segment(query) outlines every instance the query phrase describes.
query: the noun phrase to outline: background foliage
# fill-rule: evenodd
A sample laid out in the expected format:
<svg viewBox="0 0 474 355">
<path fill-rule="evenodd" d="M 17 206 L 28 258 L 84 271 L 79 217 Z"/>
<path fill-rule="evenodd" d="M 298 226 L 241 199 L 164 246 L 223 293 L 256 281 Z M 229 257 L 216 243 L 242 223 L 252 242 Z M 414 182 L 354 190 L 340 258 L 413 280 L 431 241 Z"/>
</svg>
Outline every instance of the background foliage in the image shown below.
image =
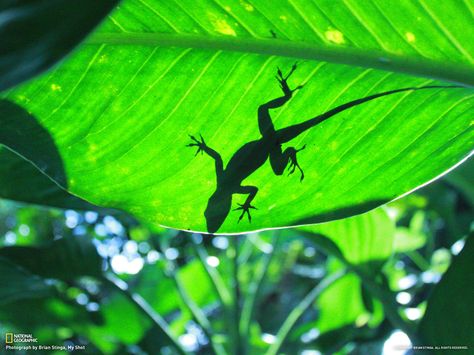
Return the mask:
<svg viewBox="0 0 474 355">
<path fill-rule="evenodd" d="M 243 236 L 212 237 L 167 230 L 153 230 L 124 214 L 113 215 L 42 208 L 3 201 L 1 205 L 0 232 L 3 237 L 0 252 L 2 278 L 0 316 L 3 331 L 31 332 L 45 343 L 86 345 L 89 353 L 136 353 L 177 352 L 165 331 L 186 351 L 204 354 L 243 351 L 251 354 L 276 353 L 294 353 L 393 353 L 396 347 L 411 344 L 405 334 L 409 334 L 412 343 L 427 345 L 472 345 L 472 311 L 466 297 L 472 290 L 472 244 L 465 239 L 472 227 L 473 202 L 462 181 L 471 164 L 426 188 L 365 215 L 299 230 L 271 231 Z M 154 322 L 150 314 L 161 315 L 164 329 Z M 342 269 L 347 270 L 343 276 L 321 288 Z M 312 297 L 315 286 L 319 286 L 318 297 Z M 117 286 L 124 282 L 129 286 L 126 291 Z M 151 308 L 144 312 L 142 300 Z M 236 324 L 235 301 L 239 305 Z"/>
</svg>

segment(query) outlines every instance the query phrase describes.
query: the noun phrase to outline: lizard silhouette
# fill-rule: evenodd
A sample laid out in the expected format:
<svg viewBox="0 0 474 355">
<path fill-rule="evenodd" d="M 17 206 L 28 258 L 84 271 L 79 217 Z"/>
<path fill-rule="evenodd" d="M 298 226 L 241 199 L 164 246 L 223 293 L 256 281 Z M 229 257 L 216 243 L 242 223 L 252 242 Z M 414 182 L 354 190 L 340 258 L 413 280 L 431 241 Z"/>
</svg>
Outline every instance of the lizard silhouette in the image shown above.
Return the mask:
<svg viewBox="0 0 474 355">
<path fill-rule="evenodd" d="M 209 199 L 204 215 L 205 215 L 208 232 L 213 233 L 219 229 L 231 210 L 233 194 L 242 194 L 247 195 L 245 202 L 233 210 L 242 210 L 238 222 L 246 215 L 251 223 L 250 209 L 258 209 L 251 204 L 258 192 L 257 186 L 242 185 L 243 181 L 261 167 L 268 159 L 275 175 L 282 175 L 288 167 L 290 175 L 298 169 L 301 174 L 300 181 L 304 180 L 304 173 L 297 160 L 297 153 L 304 149 L 305 145 L 299 149 L 291 146 L 282 151 L 282 144 L 289 142 L 304 132 L 316 126 L 331 117 L 350 108 L 381 97 L 406 91 L 436 88 L 451 88 L 459 86 L 441 86 L 408 87 L 379 93 L 345 103 L 315 117 L 298 124 L 276 130 L 271 119 L 270 110 L 278 108 L 287 103 L 292 97 L 294 92 L 303 88 L 302 84 L 293 89 L 289 88 L 287 81 L 297 68 L 295 63 L 288 74 L 284 76 L 278 67 L 276 78 L 283 92 L 283 96 L 277 98 L 260 105 L 258 109 L 258 126 L 261 135 L 260 139 L 246 143 L 237 150 L 230 159 L 225 168 L 219 153 L 207 145 L 201 134 L 200 138 L 190 135 L 192 141 L 186 147 L 198 147 L 195 156 L 199 153 L 205 153 L 214 160 L 216 173 L 216 189 Z"/>
</svg>

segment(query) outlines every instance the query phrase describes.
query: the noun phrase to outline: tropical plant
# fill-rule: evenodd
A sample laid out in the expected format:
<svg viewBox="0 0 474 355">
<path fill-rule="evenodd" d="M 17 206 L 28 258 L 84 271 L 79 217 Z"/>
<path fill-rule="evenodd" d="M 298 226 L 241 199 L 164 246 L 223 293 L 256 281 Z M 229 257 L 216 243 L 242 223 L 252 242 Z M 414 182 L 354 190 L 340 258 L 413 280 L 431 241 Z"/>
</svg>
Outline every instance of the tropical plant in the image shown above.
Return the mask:
<svg viewBox="0 0 474 355">
<path fill-rule="evenodd" d="M 309 352 L 375 353 L 403 335 L 409 338 L 401 347 L 428 346 L 441 353 L 456 346 L 467 351 L 474 348 L 472 294 L 473 241 L 469 236 L 473 210 L 472 162 L 433 182 L 470 158 L 473 144 L 472 114 L 474 78 L 472 28 L 474 8 L 469 1 L 309 1 L 219 0 L 207 1 L 110 0 L 82 1 L 4 1 L 0 10 L 0 82 L 0 198 L 0 237 L 0 294 L 2 331 L 33 332 L 43 343 L 84 345 L 91 353 L 166 353 L 269 354 Z"/>
</svg>

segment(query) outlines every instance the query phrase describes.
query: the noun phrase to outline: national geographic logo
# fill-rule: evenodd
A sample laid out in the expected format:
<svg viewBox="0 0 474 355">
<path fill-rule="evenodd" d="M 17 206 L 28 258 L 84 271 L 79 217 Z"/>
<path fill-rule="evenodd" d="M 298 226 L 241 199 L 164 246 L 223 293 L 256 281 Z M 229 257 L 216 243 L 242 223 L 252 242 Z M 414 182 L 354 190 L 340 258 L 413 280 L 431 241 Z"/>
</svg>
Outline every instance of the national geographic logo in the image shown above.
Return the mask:
<svg viewBox="0 0 474 355">
<path fill-rule="evenodd" d="M 38 347 L 35 344 L 39 341 L 32 334 L 24 333 L 16 333 L 10 332 L 5 334 L 5 345 L 4 350 L 8 351 L 12 351 L 16 352 L 17 351 L 24 352 L 28 351 L 37 350 Z"/>
<path fill-rule="evenodd" d="M 19 333 L 15 333 L 9 332 L 11 333 L 5 333 L 5 344 L 11 344 L 16 343 L 14 344 L 21 343 L 37 343 L 38 339 L 31 334 Z"/>
</svg>

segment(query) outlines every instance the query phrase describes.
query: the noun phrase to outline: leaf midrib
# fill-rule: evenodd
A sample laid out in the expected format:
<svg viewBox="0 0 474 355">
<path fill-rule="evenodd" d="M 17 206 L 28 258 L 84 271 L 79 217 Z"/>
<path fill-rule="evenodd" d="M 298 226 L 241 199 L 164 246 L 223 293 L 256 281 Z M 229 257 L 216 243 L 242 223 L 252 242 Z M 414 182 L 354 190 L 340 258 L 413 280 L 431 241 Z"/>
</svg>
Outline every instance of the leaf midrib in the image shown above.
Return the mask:
<svg viewBox="0 0 474 355">
<path fill-rule="evenodd" d="M 237 38 L 229 36 L 211 36 L 165 33 L 99 33 L 93 35 L 86 40 L 85 44 L 136 45 L 193 48 L 234 51 L 297 58 L 297 59 L 318 60 L 361 67 L 372 68 L 453 82 L 468 86 L 474 86 L 474 67 L 463 63 L 458 63 L 422 58 L 405 57 L 378 51 L 363 50 L 356 48 L 299 42 L 276 39 Z"/>
</svg>

